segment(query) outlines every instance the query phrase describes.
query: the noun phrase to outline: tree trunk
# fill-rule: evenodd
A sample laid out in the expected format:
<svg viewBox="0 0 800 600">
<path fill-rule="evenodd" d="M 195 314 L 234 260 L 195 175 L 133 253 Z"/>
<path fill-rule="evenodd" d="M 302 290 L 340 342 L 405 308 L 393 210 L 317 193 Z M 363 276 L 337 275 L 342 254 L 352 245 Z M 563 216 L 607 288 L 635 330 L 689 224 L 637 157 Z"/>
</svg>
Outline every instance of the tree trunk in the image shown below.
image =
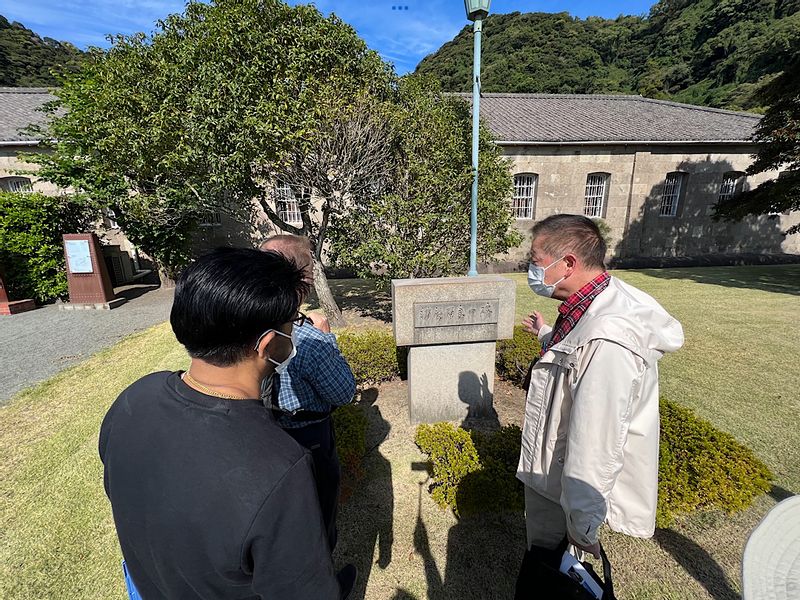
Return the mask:
<svg viewBox="0 0 800 600">
<path fill-rule="evenodd" d="M 313 264 L 314 280 L 314 287 L 318 297 L 320 305 L 332 326 L 337 327 L 342 327 L 347 324 L 335 300 L 331 291 L 321 262 L 315 259 Z"/>
<path fill-rule="evenodd" d="M 176 284 L 175 279 L 169 275 L 165 268 L 157 265 L 156 266 L 159 278 L 160 286 L 163 289 L 174 288 Z"/>
</svg>

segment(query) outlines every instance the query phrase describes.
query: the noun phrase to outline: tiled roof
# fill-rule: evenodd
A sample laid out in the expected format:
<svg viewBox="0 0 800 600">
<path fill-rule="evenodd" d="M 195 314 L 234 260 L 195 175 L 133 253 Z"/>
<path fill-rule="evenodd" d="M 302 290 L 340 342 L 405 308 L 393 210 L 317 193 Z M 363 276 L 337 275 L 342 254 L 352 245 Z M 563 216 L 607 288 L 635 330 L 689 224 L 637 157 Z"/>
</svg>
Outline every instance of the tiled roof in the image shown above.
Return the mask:
<svg viewBox="0 0 800 600">
<path fill-rule="evenodd" d="M 535 143 L 588 142 L 592 143 L 641 141 L 658 143 L 679 142 L 727 142 L 748 141 L 760 119 L 758 115 L 650 99 L 635 96 L 486 93 L 481 96 L 480 113 L 498 141 Z M 470 100 L 472 94 L 458 94 Z"/>
<path fill-rule="evenodd" d="M 760 119 L 759 115 L 710 108 L 631 96 L 485 93 L 481 98 L 481 115 L 499 142 L 539 143 L 586 142 L 600 143 L 607 142 L 747 142 Z M 0 88 L 0 142 L 37 141 L 33 137 L 19 133 L 21 129 L 44 120 L 44 115 L 35 109 L 54 98 L 46 88 Z M 458 94 L 470 100 L 471 94 Z"/>
<path fill-rule="evenodd" d="M 0 87 L 0 145 L 4 142 L 37 141 L 35 137 L 26 134 L 22 134 L 20 130 L 31 124 L 36 124 L 44 122 L 44 114 L 35 109 L 55 98 L 46 88 L 14 88 Z"/>
</svg>

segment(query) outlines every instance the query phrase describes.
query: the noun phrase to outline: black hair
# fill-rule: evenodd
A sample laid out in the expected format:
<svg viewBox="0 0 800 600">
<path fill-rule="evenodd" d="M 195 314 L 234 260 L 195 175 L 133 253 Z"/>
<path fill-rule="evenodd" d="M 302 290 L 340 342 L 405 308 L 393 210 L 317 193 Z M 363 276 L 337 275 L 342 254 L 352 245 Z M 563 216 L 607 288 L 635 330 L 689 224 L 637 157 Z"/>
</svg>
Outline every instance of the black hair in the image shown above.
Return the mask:
<svg viewBox="0 0 800 600">
<path fill-rule="evenodd" d="M 259 336 L 268 329 L 276 329 L 296 317 L 301 297 L 308 293 L 308 285 L 303 282 L 303 273 L 292 261 L 274 252 L 240 248 L 219 248 L 196 260 L 183 271 L 177 281 L 170 321 L 175 336 L 191 356 L 221 367 L 233 365 L 243 360 L 254 347 Z"/>
<path fill-rule="evenodd" d="M 606 244 L 596 223 L 591 219 L 582 215 L 566 214 L 558 214 L 550 216 L 535 224 L 531 231 L 533 238 L 541 238 L 542 246 L 545 252 L 549 255 L 557 258 L 570 253 L 578 257 L 585 266 L 591 268 L 605 268 Z"/>
</svg>

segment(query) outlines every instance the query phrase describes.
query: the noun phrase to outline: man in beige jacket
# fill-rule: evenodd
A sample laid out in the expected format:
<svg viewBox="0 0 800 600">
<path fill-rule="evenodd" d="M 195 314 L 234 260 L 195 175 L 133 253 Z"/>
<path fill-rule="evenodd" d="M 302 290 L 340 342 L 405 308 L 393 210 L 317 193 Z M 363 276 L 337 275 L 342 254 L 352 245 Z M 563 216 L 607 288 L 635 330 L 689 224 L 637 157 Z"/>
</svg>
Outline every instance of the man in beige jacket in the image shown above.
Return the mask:
<svg viewBox="0 0 800 600">
<path fill-rule="evenodd" d="M 522 324 L 542 342 L 543 352 L 532 368 L 527 398 L 518 478 L 524 483 L 528 547 L 555 549 L 566 535 L 577 548 L 599 556 L 598 529 L 605 521 L 613 530 L 637 537 L 652 537 L 655 524 L 659 453 L 659 403 L 657 362 L 665 353 L 677 350 L 683 343 L 683 328 L 652 297 L 608 274 L 604 265 L 606 246 L 595 222 L 579 215 L 553 215 L 534 225 L 528 283 L 535 293 L 562 301 L 557 321 L 551 329 L 536 311 Z"/>
</svg>

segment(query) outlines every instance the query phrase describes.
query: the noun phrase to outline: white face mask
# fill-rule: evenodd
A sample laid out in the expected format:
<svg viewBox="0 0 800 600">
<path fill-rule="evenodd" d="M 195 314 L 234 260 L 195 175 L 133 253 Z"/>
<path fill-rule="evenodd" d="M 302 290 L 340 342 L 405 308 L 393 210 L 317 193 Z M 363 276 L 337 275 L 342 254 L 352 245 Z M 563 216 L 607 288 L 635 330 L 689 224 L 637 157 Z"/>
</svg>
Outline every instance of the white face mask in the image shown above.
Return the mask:
<svg viewBox="0 0 800 600">
<path fill-rule="evenodd" d="M 283 361 L 279 362 L 269 357 L 266 359 L 270 362 L 275 365 L 275 372 L 279 375 L 285 373 L 291 360 L 297 355 L 297 342 L 295 329 L 293 326 L 291 336 L 281 331 L 273 329 L 269 329 L 262 334 L 257 341 L 255 349 L 257 350 L 260 343 L 264 336 L 273 331 L 279 335 L 290 339 L 292 344 L 292 349 L 287 357 Z"/>
<path fill-rule="evenodd" d="M 549 285 L 544 282 L 546 270 L 565 258 L 563 256 L 546 267 L 537 266 L 532 263 L 529 264 L 528 277 L 528 285 L 533 292 L 544 297 L 552 297 L 555 290 L 556 285 L 565 279 L 565 276 L 554 283 Z"/>
</svg>

